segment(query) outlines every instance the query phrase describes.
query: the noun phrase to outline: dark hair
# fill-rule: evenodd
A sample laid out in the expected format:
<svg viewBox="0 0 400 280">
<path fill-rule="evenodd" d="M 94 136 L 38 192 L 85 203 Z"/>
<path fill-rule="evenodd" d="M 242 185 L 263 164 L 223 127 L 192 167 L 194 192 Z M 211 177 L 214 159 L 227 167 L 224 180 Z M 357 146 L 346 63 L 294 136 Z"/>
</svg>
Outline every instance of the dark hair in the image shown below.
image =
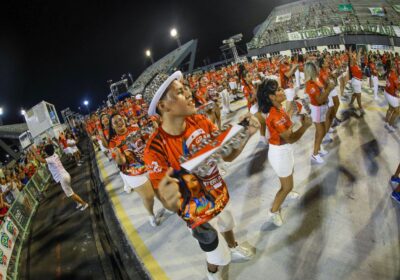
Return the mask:
<svg viewBox="0 0 400 280">
<path fill-rule="evenodd" d="M 239 80 L 240 82 L 245 84 L 248 88 L 249 86 L 245 78 L 245 77 L 248 72 L 243 64 L 240 64 L 238 68 L 238 74 Z"/>
<path fill-rule="evenodd" d="M 278 88 L 278 83 L 277 81 L 272 79 L 268 79 L 261 83 L 258 88 L 257 93 L 258 106 L 262 113 L 268 114 L 273 104 L 269 96 L 271 95 L 275 95 L 276 92 Z"/>
<path fill-rule="evenodd" d="M 105 116 L 107 116 L 109 119 L 110 121 L 110 117 L 109 114 L 105 113 L 102 113 L 99 118 L 100 122 L 100 124 L 103 130 L 105 129 L 105 128 L 102 122 L 102 118 Z"/>
<path fill-rule="evenodd" d="M 322 69 L 323 67 L 323 65 L 325 61 L 325 57 L 323 56 L 319 59 L 318 64 L 319 68 Z"/>
<path fill-rule="evenodd" d="M 45 153 L 49 156 L 52 156 L 53 155 L 55 150 L 54 151 L 54 146 L 51 144 L 47 144 L 44 148 Z"/>
</svg>

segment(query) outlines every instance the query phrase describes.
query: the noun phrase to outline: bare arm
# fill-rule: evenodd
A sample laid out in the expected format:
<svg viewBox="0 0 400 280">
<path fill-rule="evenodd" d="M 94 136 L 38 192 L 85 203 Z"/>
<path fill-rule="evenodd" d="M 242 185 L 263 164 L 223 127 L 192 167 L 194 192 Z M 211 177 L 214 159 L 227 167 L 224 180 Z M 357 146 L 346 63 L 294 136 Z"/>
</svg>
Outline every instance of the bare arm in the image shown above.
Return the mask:
<svg viewBox="0 0 400 280">
<path fill-rule="evenodd" d="M 309 116 L 305 116 L 302 121 L 302 125 L 300 128 L 293 132 L 292 129 L 290 129 L 280 134 L 280 137 L 284 139 L 286 142 L 291 144 L 296 142 L 300 139 L 307 129 L 311 126 L 312 122 L 310 117 Z"/>
<path fill-rule="evenodd" d="M 285 71 L 285 76 L 288 78 L 290 78 L 296 70 L 298 66 L 297 64 L 293 64 L 290 70 L 286 72 Z"/>
</svg>

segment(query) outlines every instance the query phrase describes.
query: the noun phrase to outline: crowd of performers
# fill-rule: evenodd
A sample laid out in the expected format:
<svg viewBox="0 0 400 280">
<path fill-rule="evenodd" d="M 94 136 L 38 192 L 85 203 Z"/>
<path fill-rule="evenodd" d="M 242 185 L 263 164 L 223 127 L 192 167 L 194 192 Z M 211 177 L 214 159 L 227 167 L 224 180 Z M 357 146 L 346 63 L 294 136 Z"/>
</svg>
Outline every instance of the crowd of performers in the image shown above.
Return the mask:
<svg viewBox="0 0 400 280">
<path fill-rule="evenodd" d="M 218 161 L 209 161 L 207 172 L 202 174 L 191 173 L 181 168 L 181 163 L 195 154 L 214 138 L 227 129 L 223 124 L 224 117 L 232 113 L 230 104 L 245 97 L 248 112 L 239 118 L 245 127 L 240 143 L 221 156 L 224 161 L 230 162 L 240 154 L 250 137 L 258 131 L 261 142 L 268 146 L 268 160 L 280 180 L 281 186 L 269 210 L 269 217 L 276 226 L 281 226 L 284 222 L 280 213 L 282 203 L 288 198 L 297 199 L 300 195 L 293 191 L 293 169 L 294 165 L 293 144 L 301 138 L 310 126 L 315 125 L 314 147 L 310 154 L 311 164 L 324 164 L 324 158 L 328 153 L 322 145 L 334 141 L 335 130 L 344 121 L 338 111 L 341 102 L 348 103 L 349 110 L 359 117 L 366 113 L 363 106 L 362 80 L 367 76 L 369 88 L 377 101 L 383 95 L 388 104 L 384 125 L 389 133 L 397 133 L 396 120 L 399 115 L 399 87 L 400 59 L 399 54 L 355 51 L 350 50 L 337 52 L 312 52 L 291 57 L 279 56 L 258 59 L 251 62 L 223 67 L 219 69 L 185 76 L 178 71 L 170 75 L 159 73 L 146 86 L 142 94 L 124 100 L 111 107 L 101 108 L 90 116 L 86 123 L 86 130 L 100 150 L 118 166 L 127 193 L 133 190 L 138 193 L 149 216 L 149 223 L 156 227 L 165 211 L 176 213 L 187 223 L 191 235 L 197 240 L 207 259 L 207 274 L 210 279 L 222 279 L 219 267 L 238 260 L 244 261 L 253 258 L 253 252 L 237 242 L 234 235 L 235 222 L 231 212 L 225 207 L 229 202 L 229 189 L 221 174 Z M 159 213 L 154 213 L 153 206 L 156 197 L 166 209 Z M 396 185 L 400 182 L 400 166 L 390 180 Z M 400 186 L 392 192 L 393 199 L 400 203 Z M 379 80 L 386 80 L 382 94 L 378 86 Z M 304 88 L 304 94 L 300 94 L 300 88 Z"/>
</svg>

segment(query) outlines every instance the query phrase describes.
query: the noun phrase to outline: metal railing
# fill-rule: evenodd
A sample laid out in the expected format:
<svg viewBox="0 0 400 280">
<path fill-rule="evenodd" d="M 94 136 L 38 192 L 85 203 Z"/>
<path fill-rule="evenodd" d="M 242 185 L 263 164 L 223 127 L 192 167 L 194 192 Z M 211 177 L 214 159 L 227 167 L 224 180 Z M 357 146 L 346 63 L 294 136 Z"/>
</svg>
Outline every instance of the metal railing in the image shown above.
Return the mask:
<svg viewBox="0 0 400 280">
<path fill-rule="evenodd" d="M 21 252 L 27 238 L 28 238 L 32 219 L 39 205 L 39 203 L 43 198 L 42 192 L 43 193 L 49 185 L 51 181 L 51 175 L 46 166 L 47 165 L 40 165 L 35 173 L 24 187 L 15 198 L 15 199 L 8 211 L 0 228 L 0 279 L 7 279 L 9 280 L 18 279 L 18 271 L 20 262 Z"/>
</svg>

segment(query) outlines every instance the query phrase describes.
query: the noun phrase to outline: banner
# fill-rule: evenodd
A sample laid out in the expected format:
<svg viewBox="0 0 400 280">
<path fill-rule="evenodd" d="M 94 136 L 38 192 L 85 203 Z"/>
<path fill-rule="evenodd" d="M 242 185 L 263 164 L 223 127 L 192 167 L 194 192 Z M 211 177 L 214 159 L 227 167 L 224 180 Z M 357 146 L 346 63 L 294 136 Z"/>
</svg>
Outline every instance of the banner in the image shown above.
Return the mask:
<svg viewBox="0 0 400 280">
<path fill-rule="evenodd" d="M 400 37 L 400 27 L 398 26 L 393 26 L 393 29 L 396 35 L 396 37 Z"/>
<path fill-rule="evenodd" d="M 400 5 L 394 5 L 392 6 L 395 11 L 400 13 Z"/>
<path fill-rule="evenodd" d="M 291 13 L 286 13 L 288 14 L 283 14 L 276 17 L 276 22 L 280 22 L 289 21 L 291 18 Z"/>
<path fill-rule="evenodd" d="M 317 38 L 333 36 L 338 34 L 347 33 L 371 33 L 383 35 L 396 37 L 400 37 L 400 31 L 398 26 L 367 25 L 363 26 L 359 25 L 348 25 L 344 26 L 339 26 L 335 27 L 329 26 L 323 27 L 316 29 L 303 30 L 295 32 L 288 32 L 288 41 L 302 40 L 313 39 Z"/>
<path fill-rule="evenodd" d="M 14 245 L 14 240 L 7 234 L 6 230 L 6 226 L 3 222 L 3 224 L 0 231 L 0 279 L 6 279 L 8 266 L 9 266 L 10 259 Z M 14 231 L 14 229 L 11 230 Z"/>
<path fill-rule="evenodd" d="M 373 16 L 385 16 L 385 12 L 383 8 L 379 7 L 370 7 L 368 8 Z"/>
<path fill-rule="evenodd" d="M 346 12 L 351 12 L 353 9 L 352 4 L 339 4 L 339 11 Z"/>
</svg>

